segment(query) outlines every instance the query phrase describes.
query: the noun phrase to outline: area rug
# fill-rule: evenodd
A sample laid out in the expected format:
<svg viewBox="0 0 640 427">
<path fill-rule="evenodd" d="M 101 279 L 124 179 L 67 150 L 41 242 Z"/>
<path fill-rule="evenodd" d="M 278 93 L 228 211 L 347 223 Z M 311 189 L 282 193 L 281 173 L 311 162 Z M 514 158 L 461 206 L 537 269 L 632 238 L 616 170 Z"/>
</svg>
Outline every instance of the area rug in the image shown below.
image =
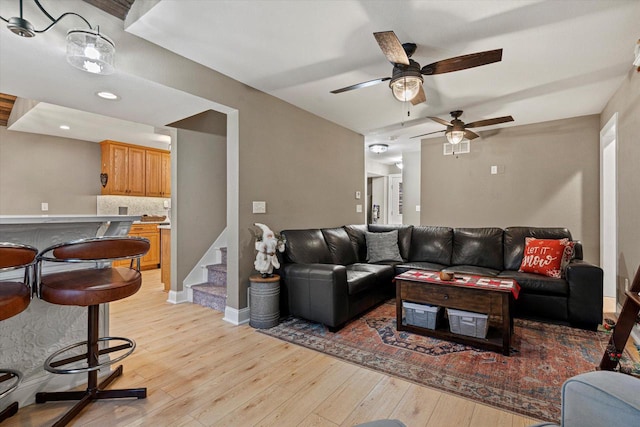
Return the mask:
<svg viewBox="0 0 640 427">
<path fill-rule="evenodd" d="M 452 393 L 486 404 L 544 421 L 559 422 L 561 406 L 561 385 L 568 377 L 594 370 L 599 363 L 609 338 L 606 332 L 586 331 L 563 326 L 518 319 L 514 323 L 514 337 L 510 356 L 463 345 L 396 330 L 395 301 L 390 300 L 348 324 L 336 333 L 331 333 L 323 325 L 292 317 L 283 320 L 278 326 L 260 331 L 266 334 L 382 372 L 420 384 Z"/>
</svg>

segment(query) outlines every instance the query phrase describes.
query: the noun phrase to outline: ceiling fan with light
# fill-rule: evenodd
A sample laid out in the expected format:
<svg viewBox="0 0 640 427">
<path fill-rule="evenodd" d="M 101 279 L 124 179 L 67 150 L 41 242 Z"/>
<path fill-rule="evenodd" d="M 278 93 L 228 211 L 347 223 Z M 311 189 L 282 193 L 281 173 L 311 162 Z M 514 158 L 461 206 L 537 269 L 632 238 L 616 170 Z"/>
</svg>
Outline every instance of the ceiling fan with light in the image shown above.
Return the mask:
<svg viewBox="0 0 640 427">
<path fill-rule="evenodd" d="M 430 119 L 448 127 L 444 130 L 437 131 L 410 137 L 412 138 L 416 138 L 438 133 L 445 132 L 446 139 L 452 144 L 458 144 L 464 139 L 472 140 L 479 137 L 479 135 L 472 131 L 468 130 L 470 128 L 476 128 L 504 123 L 514 121 L 513 116 L 506 116 L 483 120 L 473 122 L 466 124 L 458 118 L 463 114 L 462 110 L 451 111 L 450 113 L 453 119 L 449 122 L 443 119 L 436 117 L 427 117 Z"/>
<path fill-rule="evenodd" d="M 391 76 L 360 83 L 331 91 L 335 94 L 371 86 L 386 81 L 390 81 L 389 85 L 396 100 L 403 102 L 409 101 L 414 105 L 427 101 L 423 86 L 423 75 L 433 75 L 462 70 L 501 61 L 502 57 L 502 49 L 474 53 L 451 58 L 435 62 L 422 67 L 410 57 L 415 53 L 417 45 L 413 43 L 401 43 L 393 31 L 375 32 L 374 36 L 386 58 L 393 64 L 393 71 Z"/>
</svg>

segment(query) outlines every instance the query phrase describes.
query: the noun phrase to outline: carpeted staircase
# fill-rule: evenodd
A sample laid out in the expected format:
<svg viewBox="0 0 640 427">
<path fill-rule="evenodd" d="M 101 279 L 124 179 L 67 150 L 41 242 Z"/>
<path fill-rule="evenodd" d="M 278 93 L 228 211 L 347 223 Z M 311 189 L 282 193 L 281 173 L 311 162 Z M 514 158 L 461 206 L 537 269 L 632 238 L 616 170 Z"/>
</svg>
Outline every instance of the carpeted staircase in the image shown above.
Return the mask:
<svg viewBox="0 0 640 427">
<path fill-rule="evenodd" d="M 221 256 L 221 263 L 207 266 L 207 282 L 192 286 L 193 298 L 194 303 L 223 312 L 225 311 L 226 304 L 227 284 L 227 248 L 220 248 Z"/>
</svg>

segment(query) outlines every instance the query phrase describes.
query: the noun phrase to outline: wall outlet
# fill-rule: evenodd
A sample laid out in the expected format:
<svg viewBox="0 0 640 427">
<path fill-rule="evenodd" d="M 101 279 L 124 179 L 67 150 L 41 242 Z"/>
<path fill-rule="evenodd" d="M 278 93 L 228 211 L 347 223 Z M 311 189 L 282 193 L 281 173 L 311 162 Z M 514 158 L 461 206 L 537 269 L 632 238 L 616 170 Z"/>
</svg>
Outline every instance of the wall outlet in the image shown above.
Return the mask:
<svg viewBox="0 0 640 427">
<path fill-rule="evenodd" d="M 363 206 L 361 204 L 357 204 L 356 207 L 356 212 L 358 213 L 362 213 L 363 211 Z"/>
<path fill-rule="evenodd" d="M 493 175 L 497 174 L 498 172 L 498 166 L 496 165 L 492 165 L 490 169 L 490 173 Z"/>
<path fill-rule="evenodd" d="M 264 201 L 254 201 L 252 202 L 253 206 L 253 213 L 255 214 L 266 213 L 266 202 Z"/>
<path fill-rule="evenodd" d="M 416 205 L 415 210 L 417 211 L 415 212 L 419 212 L 421 211 L 421 207 L 420 205 Z"/>
<path fill-rule="evenodd" d="M 48 211 L 48 203 L 44 202 L 42 202 L 41 205 L 41 211 Z"/>
</svg>

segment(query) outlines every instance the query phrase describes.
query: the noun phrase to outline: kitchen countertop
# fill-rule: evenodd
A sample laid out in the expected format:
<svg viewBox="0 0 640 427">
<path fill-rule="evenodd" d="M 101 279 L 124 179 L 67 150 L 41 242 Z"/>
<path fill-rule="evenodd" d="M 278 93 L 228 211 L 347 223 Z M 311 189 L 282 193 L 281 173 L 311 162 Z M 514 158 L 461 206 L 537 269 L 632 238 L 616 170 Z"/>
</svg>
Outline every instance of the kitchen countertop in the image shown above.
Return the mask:
<svg viewBox="0 0 640 427">
<path fill-rule="evenodd" d="M 137 216 L 111 215 L 0 215 L 0 224 L 32 224 L 55 223 L 71 223 L 94 222 L 130 222 L 139 221 L 141 217 Z"/>
</svg>

